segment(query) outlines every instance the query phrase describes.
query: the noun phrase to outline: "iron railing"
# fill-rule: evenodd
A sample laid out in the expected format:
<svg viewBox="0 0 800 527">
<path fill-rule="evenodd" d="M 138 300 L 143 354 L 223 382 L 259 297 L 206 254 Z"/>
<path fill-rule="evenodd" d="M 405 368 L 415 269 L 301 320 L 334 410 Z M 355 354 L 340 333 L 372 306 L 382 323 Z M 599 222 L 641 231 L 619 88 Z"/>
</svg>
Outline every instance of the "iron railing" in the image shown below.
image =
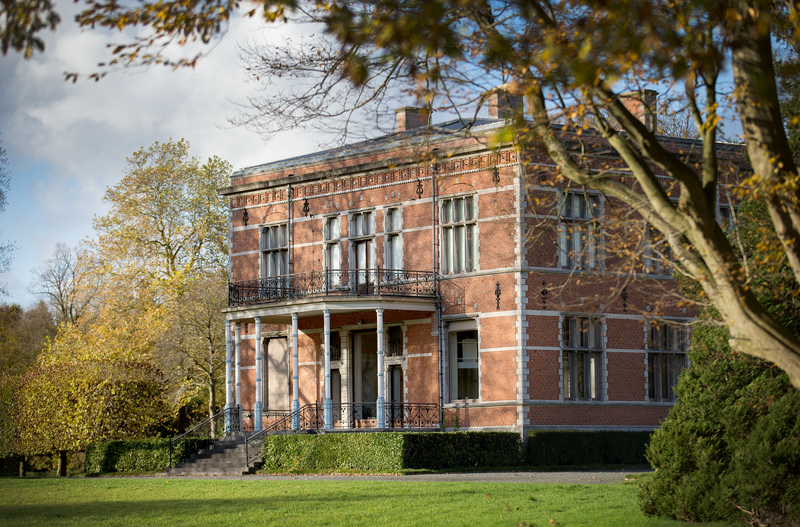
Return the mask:
<svg viewBox="0 0 800 527">
<path fill-rule="evenodd" d="M 169 444 L 169 467 L 173 467 L 174 453 L 180 453 L 180 460 L 184 459 L 192 455 L 227 433 L 241 432 L 241 408 L 237 406 L 233 408 L 226 408 L 195 426 L 183 434 L 170 439 Z"/>
<path fill-rule="evenodd" d="M 416 403 L 384 403 L 385 419 L 383 426 L 379 426 L 377 420 L 377 403 L 342 403 L 332 405 L 333 430 L 393 429 L 398 430 L 441 429 L 442 425 L 440 408 L 438 404 Z M 248 466 L 253 466 L 263 455 L 263 443 L 265 437 L 279 432 L 319 430 L 324 428 L 324 412 L 322 404 L 308 404 L 278 420 L 268 427 L 246 438 L 245 444 Z M 297 429 L 292 427 L 297 420 Z"/>
<path fill-rule="evenodd" d="M 414 296 L 436 296 L 434 273 L 425 271 L 378 269 L 338 270 L 328 270 L 279 276 L 246 281 L 229 283 L 229 306 L 276 302 L 298 298 L 357 295 Z"/>
<path fill-rule="evenodd" d="M 260 431 L 248 436 L 245 441 L 245 448 L 247 459 L 247 466 L 253 466 L 263 455 L 263 447 L 264 437 L 279 432 L 287 432 L 293 430 L 293 424 L 296 420 L 298 424 L 297 431 L 321 429 L 323 426 L 323 408 L 321 404 L 307 404 L 272 423 L 270 426 L 265 427 Z"/>
</svg>

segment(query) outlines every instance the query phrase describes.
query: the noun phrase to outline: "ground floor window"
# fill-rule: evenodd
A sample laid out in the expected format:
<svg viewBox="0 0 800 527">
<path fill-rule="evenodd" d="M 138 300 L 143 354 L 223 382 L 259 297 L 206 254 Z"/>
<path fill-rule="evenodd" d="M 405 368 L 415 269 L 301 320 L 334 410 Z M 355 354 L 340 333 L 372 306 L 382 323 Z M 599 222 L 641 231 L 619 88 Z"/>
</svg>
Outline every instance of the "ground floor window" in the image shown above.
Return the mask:
<svg viewBox="0 0 800 527">
<path fill-rule="evenodd" d="M 562 395 L 564 400 L 602 400 L 603 345 L 602 332 L 602 320 L 597 318 L 568 316 L 564 318 L 562 324 Z"/>
<path fill-rule="evenodd" d="M 455 324 L 450 327 L 450 354 L 451 384 L 450 388 L 451 400 L 479 400 L 479 368 L 478 345 L 478 329 L 461 329 Z"/>
<path fill-rule="evenodd" d="M 648 396 L 650 401 L 676 401 L 676 395 L 674 389 L 678 382 L 678 378 L 682 370 L 687 367 L 686 351 L 689 343 L 688 328 L 685 324 L 677 321 L 669 321 L 661 322 L 649 321 L 648 326 L 647 340 L 648 354 Z"/>
</svg>

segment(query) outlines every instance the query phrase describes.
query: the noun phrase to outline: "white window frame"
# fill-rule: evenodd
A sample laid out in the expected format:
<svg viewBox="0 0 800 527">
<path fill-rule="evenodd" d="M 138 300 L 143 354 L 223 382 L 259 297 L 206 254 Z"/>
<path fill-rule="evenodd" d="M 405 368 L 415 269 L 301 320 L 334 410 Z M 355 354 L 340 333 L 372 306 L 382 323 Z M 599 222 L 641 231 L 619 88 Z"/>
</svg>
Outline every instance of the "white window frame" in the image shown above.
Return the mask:
<svg viewBox="0 0 800 527">
<path fill-rule="evenodd" d="M 348 222 L 348 233 L 350 270 L 365 270 L 357 273 L 354 282 L 360 285 L 368 284 L 374 281 L 373 273 L 366 271 L 375 268 L 375 251 L 374 247 L 375 229 L 375 209 L 367 209 L 349 213 Z"/>
<path fill-rule="evenodd" d="M 332 271 L 330 274 L 330 285 L 337 286 L 341 284 L 341 219 L 339 214 L 324 217 L 323 235 L 324 251 L 324 262 L 325 270 Z"/>
<path fill-rule="evenodd" d="M 647 384 L 647 400 L 654 402 L 673 402 L 677 400 L 674 388 L 677 384 L 681 372 L 688 367 L 687 351 L 689 346 L 689 326 L 685 322 L 673 320 L 663 321 L 649 321 L 646 324 L 647 368 L 646 372 Z"/>
<path fill-rule="evenodd" d="M 402 210 L 399 206 L 385 209 L 384 218 L 384 269 L 398 271 L 404 269 L 403 259 L 402 214 Z M 389 275 L 390 278 L 399 278 L 401 273 L 396 273 L 398 276 Z"/>
<path fill-rule="evenodd" d="M 288 263 L 288 223 L 275 223 L 277 224 L 261 225 L 260 230 L 259 248 L 260 250 L 260 274 L 261 278 L 273 278 L 289 274 Z"/>
<path fill-rule="evenodd" d="M 478 194 L 468 194 L 440 199 L 440 267 L 441 273 L 447 275 L 473 272 L 479 269 L 477 248 L 478 236 Z"/>
<path fill-rule="evenodd" d="M 673 254 L 666 237 L 660 231 L 650 224 L 646 224 L 646 243 L 644 253 L 645 274 L 660 275 L 670 275 L 672 270 Z"/>
<path fill-rule="evenodd" d="M 605 322 L 603 318 L 584 315 L 568 315 L 560 316 L 560 332 L 559 337 L 561 345 L 560 363 L 561 395 L 563 401 L 603 401 L 605 397 L 606 361 L 605 350 Z"/>
<path fill-rule="evenodd" d="M 448 341 L 447 339 L 449 358 L 448 362 L 449 370 L 449 398 L 450 402 L 463 401 L 481 401 L 481 382 L 480 337 L 477 321 L 472 319 L 450 322 L 447 329 Z M 474 397 L 460 397 L 459 388 L 459 370 L 475 370 Z M 474 350 L 464 348 L 464 339 L 468 340 L 467 344 L 474 345 Z M 468 337 L 467 333 L 474 333 L 474 340 Z M 461 350 L 459 350 L 459 335 L 461 335 Z M 463 352 L 459 358 L 459 351 Z M 464 351 L 468 352 L 465 356 Z"/>
<path fill-rule="evenodd" d="M 600 221 L 602 216 L 602 195 L 583 191 L 564 191 L 561 196 L 559 204 L 558 245 L 558 262 L 561 269 L 594 270 L 601 268 L 601 258 L 602 233 Z"/>
</svg>

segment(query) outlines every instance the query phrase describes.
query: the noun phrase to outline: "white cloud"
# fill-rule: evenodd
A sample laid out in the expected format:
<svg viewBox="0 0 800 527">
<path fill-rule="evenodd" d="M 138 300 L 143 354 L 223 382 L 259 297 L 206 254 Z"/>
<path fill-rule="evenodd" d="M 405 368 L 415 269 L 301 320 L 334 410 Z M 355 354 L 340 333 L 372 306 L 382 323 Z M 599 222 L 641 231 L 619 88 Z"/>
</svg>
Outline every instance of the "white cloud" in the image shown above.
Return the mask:
<svg viewBox="0 0 800 527">
<path fill-rule="evenodd" d="M 10 286 L 11 300 L 27 304 L 34 299 L 24 293 L 32 267 L 46 260 L 59 240 L 73 245 L 92 234 L 92 217 L 105 212 L 101 199 L 105 188 L 116 183 L 124 172 L 127 155 L 154 142 L 185 138 L 192 144 L 191 154 L 204 159 L 213 155 L 229 160 L 237 168 L 302 154 L 317 149 L 318 135 L 299 132 L 278 135 L 267 146 L 256 134 L 227 126 L 227 119 L 237 114 L 233 101 L 244 101 L 253 87 L 244 82 L 245 74 L 237 65 L 236 44 L 266 32 L 267 38 L 279 40 L 303 30 L 294 27 L 266 28 L 257 19 L 234 19 L 227 37 L 195 69 L 174 71 L 160 66 L 114 73 L 97 83 L 84 80 L 75 84 L 64 82 L 64 71 L 93 72 L 98 62 L 109 60 L 105 43 L 122 40 L 118 33 L 82 31 L 72 22 L 75 7 L 69 2 L 61 10 L 62 22 L 57 34 L 48 36 L 45 53 L 27 62 L 11 54 L 0 59 L 0 138 L 8 152 L 12 179 L 7 210 L 0 216 L 1 240 L 16 240 L 18 247 L 11 272 L 0 278 Z"/>
</svg>

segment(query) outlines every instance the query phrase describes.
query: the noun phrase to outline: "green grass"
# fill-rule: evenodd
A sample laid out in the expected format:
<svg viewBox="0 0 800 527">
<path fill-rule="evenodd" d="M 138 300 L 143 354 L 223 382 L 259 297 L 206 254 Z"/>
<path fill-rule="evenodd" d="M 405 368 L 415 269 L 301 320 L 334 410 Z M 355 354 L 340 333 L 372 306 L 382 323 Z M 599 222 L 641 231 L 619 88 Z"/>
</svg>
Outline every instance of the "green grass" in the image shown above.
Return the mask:
<svg viewBox="0 0 800 527">
<path fill-rule="evenodd" d="M 481 483 L 428 483 L 393 481 L 297 481 L 92 478 L 67 480 L 49 479 L 25 480 L 2 478 L 0 482 L 0 526 L 53 525 L 109 526 L 254 525 L 369 525 L 490 525 L 513 526 L 521 522 L 549 527 L 551 517 L 564 526 L 682 526 L 680 522 L 644 516 L 636 507 L 636 485 L 489 484 Z"/>
</svg>

